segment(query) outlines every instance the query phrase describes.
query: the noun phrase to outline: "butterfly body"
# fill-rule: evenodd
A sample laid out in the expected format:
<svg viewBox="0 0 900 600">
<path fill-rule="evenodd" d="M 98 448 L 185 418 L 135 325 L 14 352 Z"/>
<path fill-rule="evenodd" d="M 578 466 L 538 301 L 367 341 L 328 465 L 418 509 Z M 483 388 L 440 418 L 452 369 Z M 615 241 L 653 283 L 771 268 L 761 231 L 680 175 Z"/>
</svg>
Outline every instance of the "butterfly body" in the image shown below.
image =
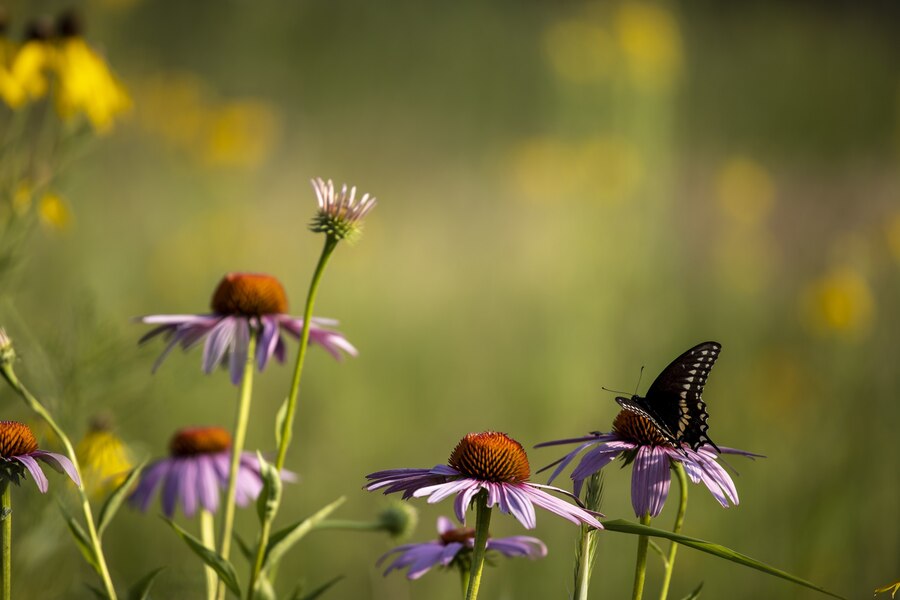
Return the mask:
<svg viewBox="0 0 900 600">
<path fill-rule="evenodd" d="M 680 355 L 661 372 L 650 386 L 645 397 L 634 395 L 630 398 L 617 397 L 616 401 L 623 408 L 647 418 L 665 439 L 680 448 L 683 442 L 694 450 L 707 443 L 719 450 L 706 433 L 708 429 L 706 405 L 702 398 L 702 393 L 710 371 L 721 350 L 721 344 L 709 341 L 697 345 Z"/>
</svg>

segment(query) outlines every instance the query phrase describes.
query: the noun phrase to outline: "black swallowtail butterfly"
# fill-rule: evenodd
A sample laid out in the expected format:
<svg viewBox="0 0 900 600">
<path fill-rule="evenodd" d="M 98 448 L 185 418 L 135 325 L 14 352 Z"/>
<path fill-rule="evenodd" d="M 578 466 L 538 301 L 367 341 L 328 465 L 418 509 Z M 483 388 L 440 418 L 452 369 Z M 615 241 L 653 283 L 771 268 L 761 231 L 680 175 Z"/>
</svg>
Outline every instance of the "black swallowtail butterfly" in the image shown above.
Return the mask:
<svg viewBox="0 0 900 600">
<path fill-rule="evenodd" d="M 682 441 L 694 450 L 707 442 L 720 451 L 706 433 L 708 429 L 706 406 L 701 396 L 708 376 L 721 350 L 721 344 L 709 341 L 697 345 L 680 355 L 661 372 L 650 386 L 645 397 L 634 395 L 630 398 L 617 397 L 616 401 L 625 409 L 646 417 L 667 440 L 680 448 Z"/>
</svg>

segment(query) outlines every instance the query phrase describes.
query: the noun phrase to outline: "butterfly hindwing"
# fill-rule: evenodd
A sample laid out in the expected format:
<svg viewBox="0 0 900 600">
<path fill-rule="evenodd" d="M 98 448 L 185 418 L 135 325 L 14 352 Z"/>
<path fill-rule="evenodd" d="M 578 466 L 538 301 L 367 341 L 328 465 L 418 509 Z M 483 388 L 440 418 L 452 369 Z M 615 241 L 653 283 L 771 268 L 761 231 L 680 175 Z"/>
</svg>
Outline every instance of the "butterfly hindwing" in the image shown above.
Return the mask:
<svg viewBox="0 0 900 600">
<path fill-rule="evenodd" d="M 721 345 L 712 341 L 699 344 L 683 353 L 665 368 L 654 381 L 648 390 L 646 397 L 634 396 L 630 399 L 617 398 L 618 403 L 626 409 L 648 418 L 665 438 L 674 443 L 685 443 L 695 450 L 704 443 L 715 445 L 706 435 L 708 414 L 701 396 L 709 374 L 721 350 Z"/>
</svg>

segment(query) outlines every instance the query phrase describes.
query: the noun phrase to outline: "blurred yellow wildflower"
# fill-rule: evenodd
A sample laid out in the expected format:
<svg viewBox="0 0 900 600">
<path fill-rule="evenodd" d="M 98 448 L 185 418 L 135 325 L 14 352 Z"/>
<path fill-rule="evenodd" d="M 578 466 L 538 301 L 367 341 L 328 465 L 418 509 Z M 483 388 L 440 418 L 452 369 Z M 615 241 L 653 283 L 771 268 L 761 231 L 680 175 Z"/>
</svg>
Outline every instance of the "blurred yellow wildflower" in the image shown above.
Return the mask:
<svg viewBox="0 0 900 600">
<path fill-rule="evenodd" d="M 575 196 L 606 204 L 616 204 L 628 200 L 636 191 L 641 180 L 643 169 L 640 155 L 636 147 L 626 139 L 612 136 L 600 136 L 579 142 L 567 142 L 552 138 L 537 138 L 524 143 L 512 153 L 511 178 L 517 194 L 534 201 L 545 202 L 560 202 Z"/>
<path fill-rule="evenodd" d="M 673 84 L 680 73 L 682 65 L 682 42 L 680 28 L 674 15 L 664 7 L 648 3 L 638 2 L 625 2 L 619 6 L 614 21 L 616 36 L 626 60 L 626 64 L 635 83 L 654 90 L 665 90 Z"/>
<path fill-rule="evenodd" d="M 138 88 L 140 124 L 145 130 L 190 153 L 207 165 L 250 168 L 258 166 L 268 157 L 277 136 L 279 118 L 269 104 L 258 100 L 237 100 L 219 103 L 199 78 L 189 74 L 177 73 L 156 75 Z"/>
<path fill-rule="evenodd" d="M 47 227 L 54 230 L 63 231 L 69 228 L 72 222 L 72 216 L 71 212 L 62 198 L 58 195 L 54 193 L 48 193 L 43 196 L 39 202 L 38 208 L 38 212 L 41 223 Z"/>
<path fill-rule="evenodd" d="M 739 224 L 751 226 L 759 225 L 770 212 L 775 200 L 775 185 L 768 171 L 757 162 L 745 157 L 734 157 L 725 162 L 720 168 L 716 178 L 716 197 L 720 207 L 726 215 Z"/>
<path fill-rule="evenodd" d="M 54 63 L 54 49 L 48 42 L 38 39 L 28 40 L 18 48 L 14 48 L 11 43 L 6 42 L 2 51 L 4 60 L 0 64 L 0 97 L 9 106 L 14 109 L 20 108 L 27 102 L 41 98 L 47 94 L 49 84 L 47 74 Z"/>
<path fill-rule="evenodd" d="M 30 211 L 32 203 L 32 192 L 31 185 L 27 182 L 21 182 L 16 188 L 12 197 L 12 207 L 14 214 L 21 217 L 25 215 Z"/>
<path fill-rule="evenodd" d="M 569 19 L 556 22 L 543 33 L 543 50 L 552 67 L 564 79 L 578 83 L 597 81 L 606 78 L 612 70 L 616 60 L 617 49 L 611 35 L 598 25 L 575 19 Z"/>
<path fill-rule="evenodd" d="M 134 466 L 130 452 L 125 444 L 112 430 L 108 418 L 98 417 L 93 420 L 88 431 L 76 447 L 76 455 L 80 463 L 85 486 L 91 496 L 105 496 L 123 482 Z"/>
<path fill-rule="evenodd" d="M 896 213 L 893 217 L 889 219 L 886 228 L 887 241 L 891 252 L 895 260 L 900 264 L 900 213 Z"/>
<path fill-rule="evenodd" d="M 259 165 L 266 157 L 275 137 L 277 126 L 277 120 L 271 108 L 266 103 L 251 101 L 234 101 L 214 110 L 208 119 L 204 145 L 204 160 L 210 165 L 252 167 Z"/>
<path fill-rule="evenodd" d="M 869 331 L 874 315 L 875 303 L 869 283 L 861 273 L 849 267 L 837 267 L 808 286 L 804 299 L 805 309 L 813 330 L 819 333 L 833 332 L 851 337 L 860 337 Z"/>
<path fill-rule="evenodd" d="M 102 133 L 110 130 L 115 118 L 131 108 L 131 99 L 119 80 L 113 75 L 104 59 L 98 54 L 79 35 L 63 38 L 59 45 L 56 61 L 59 83 L 56 95 L 56 108 L 63 120 L 70 120 L 79 114 L 84 114 L 95 130 Z"/>
</svg>

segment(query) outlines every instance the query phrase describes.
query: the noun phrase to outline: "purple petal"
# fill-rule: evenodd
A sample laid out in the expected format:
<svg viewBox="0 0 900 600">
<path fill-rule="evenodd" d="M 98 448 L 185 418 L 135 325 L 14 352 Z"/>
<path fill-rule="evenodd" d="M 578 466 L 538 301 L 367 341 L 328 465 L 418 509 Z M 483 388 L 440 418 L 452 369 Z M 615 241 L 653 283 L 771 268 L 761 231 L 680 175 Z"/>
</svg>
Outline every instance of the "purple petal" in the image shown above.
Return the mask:
<svg viewBox="0 0 900 600">
<path fill-rule="evenodd" d="M 169 471 L 171 463 L 171 459 L 163 459 L 152 464 L 142 472 L 138 486 L 129 498 L 129 502 L 138 508 L 142 511 L 146 511 L 152 498 L 154 492 L 161 479 L 163 479 Z"/>
<path fill-rule="evenodd" d="M 540 540 L 536 538 L 527 536 L 513 536 L 504 538 L 492 538 L 487 541 L 487 548 L 490 550 L 495 550 L 508 557 L 524 556 L 533 559 L 545 557 L 547 553 L 546 545 Z"/>
<path fill-rule="evenodd" d="M 31 475 L 41 493 L 46 493 L 48 486 L 48 481 L 35 459 L 31 456 L 26 454 L 26 455 L 13 456 L 12 459 L 17 460 L 25 466 Z"/>
<path fill-rule="evenodd" d="M 243 373 L 246 365 L 249 346 L 250 331 L 248 320 L 241 318 L 235 318 L 234 325 L 233 340 L 231 346 L 230 365 L 231 381 L 233 385 L 239 385 L 243 377 Z"/>
<path fill-rule="evenodd" d="M 182 479 L 180 487 L 181 491 L 182 504 L 184 513 L 188 517 L 193 517 L 197 510 L 200 480 L 198 478 L 198 471 L 197 462 L 195 457 L 185 459 L 182 463 L 182 470 L 180 476 Z"/>
<path fill-rule="evenodd" d="M 619 439 L 616 434 L 608 433 L 604 434 L 592 434 L 582 437 L 557 440 L 545 442 L 535 445 L 534 448 L 538 448 L 551 446 L 585 442 L 597 442 L 599 443 L 611 441 L 615 441 Z"/>
<path fill-rule="evenodd" d="M 81 481 L 74 466 L 68 457 L 60 454 L 47 451 L 38 450 L 30 453 L 31 456 L 40 460 L 51 466 L 55 471 L 67 474 L 77 486 L 81 487 Z"/>
<path fill-rule="evenodd" d="M 632 479 L 632 503 L 636 516 L 641 517 L 648 513 L 652 517 L 658 516 L 667 498 L 670 482 L 668 454 L 662 449 L 654 446 L 642 446 L 638 450 L 633 466 Z"/>
<path fill-rule="evenodd" d="M 551 495 L 541 489 L 548 487 L 532 483 L 516 484 L 525 494 L 532 503 L 540 507 L 577 524 L 585 524 L 600 529 L 604 527 L 591 513 L 584 509 L 571 504 L 566 501 Z"/>
<path fill-rule="evenodd" d="M 201 455 L 197 457 L 197 486 L 200 504 L 202 508 L 211 513 L 216 513 L 219 503 L 219 486 L 216 468 L 213 460 L 208 456 Z"/>
<path fill-rule="evenodd" d="M 174 515 L 177 502 L 182 493 L 182 487 L 187 483 L 183 477 L 184 467 L 184 459 L 172 459 L 170 463 L 170 468 L 163 482 L 162 497 L 163 513 L 171 519 Z"/>
<path fill-rule="evenodd" d="M 610 442 L 593 449 L 585 454 L 579 464 L 572 472 L 571 477 L 574 480 L 584 480 L 600 470 L 611 462 L 623 452 L 634 448 L 634 444 L 626 442 Z"/>
<path fill-rule="evenodd" d="M 235 323 L 241 317 L 223 317 L 221 321 L 214 326 L 209 335 L 204 346 L 203 359 L 203 371 L 208 374 L 211 373 L 220 362 L 233 343 L 234 337 Z"/>
<path fill-rule="evenodd" d="M 278 320 L 270 315 L 266 315 L 261 318 L 262 326 L 262 330 L 259 338 L 257 352 L 257 362 L 259 371 L 263 371 L 267 365 L 268 361 L 275 352 L 280 339 Z"/>
<path fill-rule="evenodd" d="M 444 516 L 439 516 L 437 520 L 437 530 L 440 535 L 442 535 L 448 531 L 452 531 L 455 527 L 451 520 Z"/>
</svg>

